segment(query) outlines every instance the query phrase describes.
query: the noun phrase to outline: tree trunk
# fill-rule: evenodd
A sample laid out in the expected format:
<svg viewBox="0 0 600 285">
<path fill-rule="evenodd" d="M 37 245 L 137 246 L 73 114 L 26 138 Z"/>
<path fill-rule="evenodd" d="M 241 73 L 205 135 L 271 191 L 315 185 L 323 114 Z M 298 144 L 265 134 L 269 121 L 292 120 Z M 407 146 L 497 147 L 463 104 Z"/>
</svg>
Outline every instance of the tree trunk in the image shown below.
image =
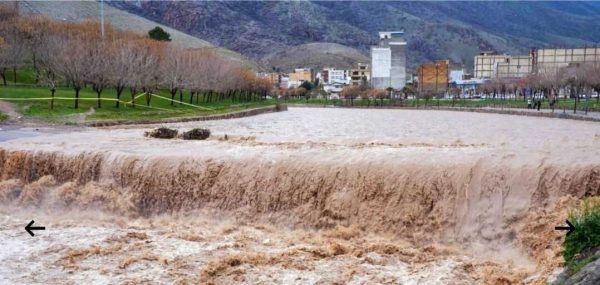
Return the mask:
<svg viewBox="0 0 600 285">
<path fill-rule="evenodd" d="M 179 93 L 179 100 L 180 106 L 183 101 L 183 90 L 180 90 Z"/>
<path fill-rule="evenodd" d="M 6 76 L 6 69 L 4 68 L 3 67 L 0 71 L 0 76 L 1 76 L 3 81 L 3 85 L 5 86 L 7 85 Z"/>
<path fill-rule="evenodd" d="M 117 97 L 116 104 L 116 108 L 119 108 L 120 104 L 120 101 L 121 95 L 123 91 L 124 87 L 122 87 L 118 86 L 117 88 L 116 86 L 116 93 Z"/>
<path fill-rule="evenodd" d="M 55 88 L 51 88 L 51 94 L 50 109 L 53 109 L 54 103 L 55 92 L 56 90 Z"/>
<path fill-rule="evenodd" d="M 76 87 L 74 88 L 75 90 L 75 97 L 74 108 L 77 109 L 78 109 L 79 101 L 79 93 L 81 88 L 80 87 Z"/>
<path fill-rule="evenodd" d="M 98 89 L 97 91 L 96 89 L 97 97 L 97 106 L 100 110 L 101 106 L 101 97 L 102 89 Z"/>
<path fill-rule="evenodd" d="M 32 62 L 35 75 L 35 84 L 37 85 L 39 81 L 39 77 L 40 73 L 38 67 L 36 58 L 35 53 L 33 53 L 32 58 Z"/>
<path fill-rule="evenodd" d="M 132 106 L 132 108 L 135 108 L 135 93 L 137 92 L 136 88 L 132 87 L 130 87 L 130 93 L 132 101 L 131 100 Z"/>
<path fill-rule="evenodd" d="M 149 106 L 150 106 L 151 99 L 151 95 L 150 92 L 146 91 L 145 87 L 143 90 L 145 94 L 146 100 L 146 105 Z"/>
<path fill-rule="evenodd" d="M 17 82 L 17 76 L 16 67 L 13 67 L 13 75 L 14 77 L 13 80 L 15 86 Z"/>
<path fill-rule="evenodd" d="M 574 114 L 576 113 L 577 109 L 577 98 L 578 96 L 576 91 L 575 94 L 576 98 L 575 96 L 574 107 Z"/>
<path fill-rule="evenodd" d="M 176 89 L 172 89 L 170 90 L 171 98 L 171 106 L 174 106 L 174 101 L 175 101 L 174 99 L 177 92 L 177 90 Z"/>
</svg>

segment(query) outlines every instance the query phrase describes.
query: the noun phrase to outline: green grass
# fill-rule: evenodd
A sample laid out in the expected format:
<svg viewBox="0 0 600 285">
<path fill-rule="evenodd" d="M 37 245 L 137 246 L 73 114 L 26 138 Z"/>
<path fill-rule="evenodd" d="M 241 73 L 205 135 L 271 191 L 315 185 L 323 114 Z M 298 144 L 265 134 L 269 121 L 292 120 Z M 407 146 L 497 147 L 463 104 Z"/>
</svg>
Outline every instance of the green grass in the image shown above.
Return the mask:
<svg viewBox="0 0 600 285">
<path fill-rule="evenodd" d="M 17 79 L 16 84 L 19 85 L 25 84 L 27 85 L 31 84 L 35 84 L 35 73 L 33 69 L 31 68 L 24 68 L 22 69 L 17 69 L 16 74 Z M 12 69 L 7 69 L 6 73 L 6 77 L 7 85 L 15 85 L 14 76 L 15 78 L 14 73 Z M 2 84 L 3 83 L 0 77 L 0 84 Z"/>
<path fill-rule="evenodd" d="M 585 200 L 580 208 L 569 213 L 569 220 L 576 229 L 568 236 L 567 236 L 563 245 L 563 256 L 567 265 L 573 274 L 590 262 L 597 258 L 591 255 L 600 248 L 600 197 L 590 197 Z"/>
<path fill-rule="evenodd" d="M 6 121 L 8 119 L 8 115 L 4 114 L 5 113 L 0 112 L 0 123 Z"/>
<path fill-rule="evenodd" d="M 120 108 L 115 108 L 115 101 L 101 101 L 101 108 L 97 108 L 96 93 L 89 89 L 80 90 L 79 108 L 74 109 L 74 91 L 70 88 L 58 88 L 54 96 L 69 98 L 69 100 L 54 100 L 54 109 L 50 109 L 50 91 L 44 87 L 21 85 L 0 86 L 0 98 L 17 99 L 31 99 L 22 101 L 9 101 L 15 104 L 18 112 L 27 117 L 53 122 L 78 122 L 81 114 L 87 112 L 86 121 L 123 120 L 153 120 L 157 119 L 209 115 L 242 110 L 250 108 L 276 104 L 275 100 L 259 100 L 242 103 L 225 100 L 208 103 L 201 102 L 193 106 L 176 103 L 172 107 L 170 102 L 156 97 L 152 97 L 150 107 L 146 107 L 145 96 L 135 99 L 136 105 L 134 109 L 131 105 L 121 104 Z M 116 93 L 114 89 L 107 89 L 102 94 L 103 99 L 116 99 Z M 121 101 L 131 101 L 131 95 L 126 90 L 122 95 Z M 161 90 L 157 95 L 170 99 L 170 95 Z M 189 93 L 185 93 L 184 102 L 189 103 Z M 89 112 L 93 108 L 95 112 Z M 45 100 L 38 100 L 40 98 Z"/>
</svg>

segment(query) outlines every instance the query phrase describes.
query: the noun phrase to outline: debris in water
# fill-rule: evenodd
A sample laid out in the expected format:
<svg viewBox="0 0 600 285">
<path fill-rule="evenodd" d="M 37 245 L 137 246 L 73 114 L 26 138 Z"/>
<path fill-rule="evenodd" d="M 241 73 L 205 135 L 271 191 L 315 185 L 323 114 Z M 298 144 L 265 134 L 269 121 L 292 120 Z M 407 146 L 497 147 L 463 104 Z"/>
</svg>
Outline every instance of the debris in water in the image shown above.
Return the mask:
<svg viewBox="0 0 600 285">
<path fill-rule="evenodd" d="M 161 128 L 156 128 L 150 131 L 147 131 L 143 134 L 147 137 L 157 138 L 166 139 L 170 139 L 176 137 L 176 136 L 178 132 L 176 129 L 172 129 L 164 127 L 159 127 Z"/>
<path fill-rule="evenodd" d="M 210 130 L 205 128 L 195 128 L 189 131 L 185 132 L 183 132 L 182 138 L 185 140 L 203 140 L 207 139 L 210 135 Z"/>
</svg>

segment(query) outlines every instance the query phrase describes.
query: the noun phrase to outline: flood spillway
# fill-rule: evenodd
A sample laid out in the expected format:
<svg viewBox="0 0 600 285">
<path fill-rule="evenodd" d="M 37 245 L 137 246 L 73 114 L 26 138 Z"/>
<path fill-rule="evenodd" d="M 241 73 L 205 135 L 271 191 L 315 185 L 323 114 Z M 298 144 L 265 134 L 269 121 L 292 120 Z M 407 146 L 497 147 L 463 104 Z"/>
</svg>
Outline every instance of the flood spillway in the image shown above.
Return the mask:
<svg viewBox="0 0 600 285">
<path fill-rule="evenodd" d="M 565 220 L 567 206 L 584 197 L 600 195 L 600 124 L 589 122 L 501 115 L 432 111 L 291 108 L 286 112 L 222 121 L 175 123 L 167 126 L 184 130 L 196 127 L 208 127 L 214 135 L 206 141 L 161 140 L 142 137 L 146 127 L 95 129 L 9 140 L 0 144 L 0 199 L 9 222 L 26 209 L 44 214 L 59 227 L 70 228 L 56 217 L 77 211 L 95 226 L 97 238 L 110 228 L 113 236 L 123 235 L 128 242 L 104 242 L 104 247 L 76 255 L 83 259 L 105 256 L 125 278 L 142 278 L 144 270 L 137 267 L 132 274 L 123 263 L 129 258 L 139 258 L 129 262 L 147 264 L 149 272 L 181 258 L 158 250 L 140 250 L 141 255 L 123 253 L 124 245 L 137 239 L 121 228 L 115 229 L 104 215 L 126 218 L 124 228 L 132 227 L 131 220 L 142 220 L 142 241 L 154 238 L 157 244 L 169 238 L 186 236 L 185 231 L 158 225 L 160 219 L 198 221 L 206 227 L 223 227 L 218 221 L 225 220 L 239 228 L 264 236 L 233 252 L 217 250 L 230 233 L 201 229 L 209 236 L 197 241 L 204 246 L 215 246 L 214 257 L 187 257 L 197 273 L 164 279 L 224 283 L 243 283 L 259 276 L 258 268 L 270 271 L 274 278 L 266 283 L 280 283 L 295 272 L 309 272 L 317 276 L 322 268 L 354 268 L 355 273 L 341 271 L 322 280 L 316 277 L 311 281 L 357 283 L 365 276 L 407 282 L 429 280 L 443 284 L 450 280 L 467 284 L 528 279 L 535 283 L 543 283 L 551 272 L 561 266 L 560 246 L 561 236 L 552 231 L 554 224 Z M 67 246 L 56 251 L 55 266 L 64 269 L 84 262 L 63 258 L 82 248 Z M 110 261 L 110 246 L 121 261 Z M 311 260 L 313 268 L 302 268 L 302 261 Z M 378 266 L 376 270 L 364 265 L 366 259 Z M 292 238 L 287 234 L 296 231 L 303 232 Z M 250 234 L 241 230 L 236 239 Z M 99 243 L 91 241 L 85 251 Z M 102 213 L 102 219 L 88 213 Z M 298 251 L 298 244 L 310 249 Z"/>
</svg>

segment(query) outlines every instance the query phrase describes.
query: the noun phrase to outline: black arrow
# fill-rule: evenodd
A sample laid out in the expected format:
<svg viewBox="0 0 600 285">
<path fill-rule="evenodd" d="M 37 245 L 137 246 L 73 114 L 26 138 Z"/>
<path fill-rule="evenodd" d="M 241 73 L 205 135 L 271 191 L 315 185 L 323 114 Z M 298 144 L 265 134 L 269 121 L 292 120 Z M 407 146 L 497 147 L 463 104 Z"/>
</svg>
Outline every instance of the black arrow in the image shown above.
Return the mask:
<svg viewBox="0 0 600 285">
<path fill-rule="evenodd" d="M 25 230 L 33 237 L 35 234 L 31 231 L 34 230 L 45 230 L 45 227 L 33 227 L 32 225 L 34 224 L 34 220 L 30 220 L 32 221 L 25 227 Z"/>
<path fill-rule="evenodd" d="M 567 226 L 557 226 L 556 225 L 555 230 L 568 230 L 567 234 L 566 234 L 567 236 L 572 233 L 575 229 L 575 228 L 567 219 L 566 222 L 569 225 Z"/>
</svg>

